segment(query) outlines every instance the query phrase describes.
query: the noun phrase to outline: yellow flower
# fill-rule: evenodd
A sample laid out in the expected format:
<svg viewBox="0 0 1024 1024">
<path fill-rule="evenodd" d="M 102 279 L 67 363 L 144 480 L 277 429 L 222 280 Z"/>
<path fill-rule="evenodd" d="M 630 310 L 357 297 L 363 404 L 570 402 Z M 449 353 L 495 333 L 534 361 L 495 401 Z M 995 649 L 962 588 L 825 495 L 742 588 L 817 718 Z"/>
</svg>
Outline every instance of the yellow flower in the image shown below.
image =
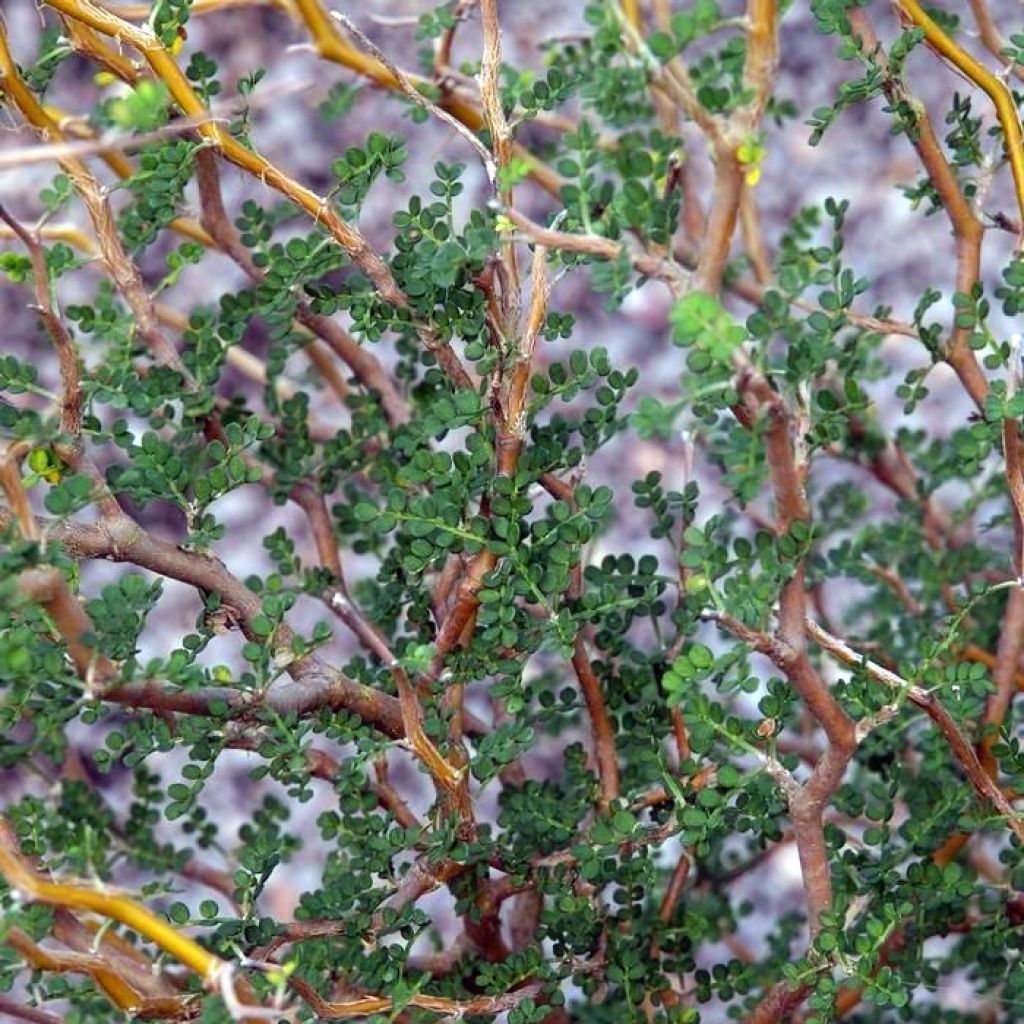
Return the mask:
<svg viewBox="0 0 1024 1024">
<path fill-rule="evenodd" d="M 735 151 L 736 158 L 743 167 L 746 182 L 749 187 L 755 186 L 761 178 L 760 166 L 765 156 L 765 149 L 759 140 L 754 137 L 750 137 L 740 144 Z"/>
<path fill-rule="evenodd" d="M 757 154 L 755 145 L 749 142 L 745 142 L 738 147 L 735 154 L 741 163 L 748 164 L 755 162 L 757 158 Z"/>
<path fill-rule="evenodd" d="M 694 573 L 686 578 L 685 585 L 686 591 L 690 594 L 697 594 L 708 588 L 709 584 L 708 577 L 702 573 Z"/>
<path fill-rule="evenodd" d="M 40 478 L 51 484 L 59 483 L 63 475 L 64 465 L 48 447 L 40 447 L 35 449 L 30 453 L 27 461 L 30 469 Z"/>
</svg>

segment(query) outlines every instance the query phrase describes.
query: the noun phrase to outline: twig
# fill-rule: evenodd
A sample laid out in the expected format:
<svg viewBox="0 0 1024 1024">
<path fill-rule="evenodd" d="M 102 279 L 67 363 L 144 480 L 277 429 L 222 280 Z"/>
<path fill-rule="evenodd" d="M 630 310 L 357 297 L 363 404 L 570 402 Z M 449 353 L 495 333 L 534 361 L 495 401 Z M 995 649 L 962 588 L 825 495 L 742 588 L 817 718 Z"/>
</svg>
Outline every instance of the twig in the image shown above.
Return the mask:
<svg viewBox="0 0 1024 1024">
<path fill-rule="evenodd" d="M 928 14 L 917 0 L 896 0 L 898 8 L 905 12 L 911 21 L 923 29 L 927 42 L 943 57 L 950 62 L 988 95 L 994 106 L 1002 129 L 1022 221 L 1024 223 L 1024 137 L 1015 101 L 1005 81 L 995 75 L 951 39 Z"/>
<path fill-rule="evenodd" d="M 677 264 L 658 256 L 632 250 L 623 243 L 599 235 L 567 233 L 541 225 L 515 209 L 510 208 L 504 211 L 505 216 L 530 240 L 551 249 L 569 251 L 599 257 L 612 261 L 618 258 L 625 248 L 634 267 L 639 273 L 663 281 L 674 295 L 681 294 L 686 285 L 687 277 Z"/>
<path fill-rule="evenodd" d="M 480 158 L 492 184 L 497 180 L 497 169 L 493 155 L 474 133 L 461 121 L 446 110 L 431 101 L 417 89 L 408 76 L 395 65 L 351 19 L 341 12 L 332 10 L 330 16 L 345 27 L 359 42 L 364 49 L 371 54 L 390 72 L 398 86 L 399 90 L 423 110 L 436 117 L 451 128 L 473 148 Z"/>
<path fill-rule="evenodd" d="M 215 121 L 204 121 L 196 128 L 224 157 L 303 209 L 322 225 L 348 255 L 357 268 L 367 277 L 383 300 L 401 310 L 410 309 L 410 303 L 385 262 L 371 247 L 359 230 L 344 220 L 330 202 L 298 183 L 265 158 L 244 146 Z M 47 0 L 48 5 L 101 33 L 126 42 L 137 50 L 167 87 L 170 94 L 186 116 L 200 121 L 209 115 L 206 107 L 172 56 L 150 31 L 141 29 L 86 0 Z M 473 390 L 473 382 L 450 344 L 437 338 L 429 324 L 414 324 L 422 343 L 435 355 L 456 388 Z"/>
<path fill-rule="evenodd" d="M 337 63 L 359 73 L 380 87 L 393 90 L 400 89 L 399 82 L 390 70 L 373 57 L 368 56 L 349 44 L 338 32 L 336 26 L 324 10 L 319 0 L 294 0 L 294 9 L 289 8 L 289 13 L 296 13 L 313 37 L 314 45 L 321 58 Z M 477 105 L 451 92 L 442 94 L 440 105 L 472 131 L 479 131 L 484 125 L 484 119 Z M 517 144 L 515 154 L 527 161 L 529 175 L 551 194 L 558 197 L 563 182 L 561 177 Z M 405 71 L 404 76 L 415 88 L 430 82 Z"/>
<path fill-rule="evenodd" d="M 391 377 L 373 354 L 362 346 L 331 318 L 313 313 L 304 298 L 299 298 L 296 307 L 296 320 L 322 339 L 350 368 L 358 381 L 371 392 L 376 392 L 386 417 L 393 426 L 401 426 L 409 421 L 411 414 L 408 404 Z M 213 153 L 203 149 L 196 154 L 197 181 L 202 212 L 202 224 L 213 240 L 253 281 L 261 282 L 265 275 L 254 263 L 248 250 L 242 242 L 224 207 L 218 167 Z M 316 360 L 313 347 L 307 349 L 311 359 Z"/>
<path fill-rule="evenodd" d="M 467 19 L 479 0 L 457 0 L 451 14 L 453 24 L 443 32 L 436 45 L 433 66 L 435 78 L 441 78 L 451 69 L 452 53 L 456 31 L 461 23 Z"/>
<path fill-rule="evenodd" d="M 43 251 L 38 239 L 34 237 L 0 204 L 0 218 L 20 240 L 28 251 L 33 270 L 34 291 L 36 302 L 35 308 L 49 335 L 56 351 L 62 384 L 60 422 L 62 431 L 71 437 L 74 443 L 78 441 L 81 432 L 82 412 L 82 394 L 77 353 L 73 342 L 53 306 L 48 272 Z"/>
<path fill-rule="evenodd" d="M 985 0 L 968 0 L 975 21 L 978 27 L 978 34 L 983 44 L 989 52 L 1015 75 L 1018 79 L 1024 79 L 1024 69 L 1006 54 L 1007 44 L 1003 38 L 992 17 Z"/>
<path fill-rule="evenodd" d="M 1008 827 L 1024 843 L 1024 822 L 1006 795 L 986 772 L 970 742 L 963 736 L 952 717 L 934 695 L 923 688 L 904 679 L 895 673 L 863 657 L 838 638 L 832 636 L 811 619 L 806 619 L 806 628 L 809 636 L 836 659 L 851 667 L 860 667 L 871 678 L 897 691 L 923 710 L 939 728 L 979 797 L 989 802 L 1005 819 Z"/>
<path fill-rule="evenodd" d="M 210 114 L 202 118 L 179 118 L 149 132 L 134 134 L 107 132 L 92 140 L 68 141 L 9 149 L 0 154 L 0 173 L 7 171 L 18 171 L 29 165 L 54 161 L 60 162 L 70 158 L 82 158 L 117 150 L 133 149 L 176 135 L 187 134 L 204 125 L 217 121 L 227 125 L 229 120 Z"/>
<path fill-rule="evenodd" d="M 6 995 L 0 995 L 0 1011 L 20 1020 L 28 1021 L 32 1024 L 62 1024 L 62 1018 L 45 1010 L 20 1004 L 12 998 Z"/>
<path fill-rule="evenodd" d="M 211 702 L 224 699 L 237 713 L 253 711 L 264 703 L 281 714 L 303 714 L 321 707 L 345 708 L 393 739 L 404 738 L 403 722 L 398 699 L 349 679 L 314 655 L 306 655 L 287 664 L 290 679 L 283 677 L 255 697 L 230 688 L 199 691 L 168 692 L 151 683 L 129 684 L 97 693 L 97 698 L 135 706 L 145 706 L 209 715 Z M 253 640 L 259 637 L 252 630 L 252 622 L 261 612 L 261 601 L 217 559 L 152 536 L 128 517 L 93 525 L 68 522 L 42 524 L 50 538 L 61 543 L 72 557 L 127 562 L 220 596 L 236 615 L 244 633 Z M 294 636 L 287 624 L 281 621 L 274 635 L 275 648 L 289 650 Z M 0 506 L 0 527 L 9 518 Z"/>
<path fill-rule="evenodd" d="M 900 78 L 886 74 L 883 80 L 883 91 L 891 103 L 901 102 L 909 105 L 917 112 L 916 129 L 910 138 L 932 186 L 939 196 L 954 233 L 956 250 L 956 290 L 967 295 L 971 293 L 980 273 L 981 250 L 984 228 L 964 194 L 953 170 L 943 152 L 930 119 L 921 104 L 910 95 Z M 969 343 L 970 328 L 954 325 L 943 355 L 978 408 L 983 410 L 989 385 Z M 887 71 L 887 59 L 866 12 L 860 8 L 850 8 L 848 17 L 852 30 L 868 53 Z"/>
</svg>

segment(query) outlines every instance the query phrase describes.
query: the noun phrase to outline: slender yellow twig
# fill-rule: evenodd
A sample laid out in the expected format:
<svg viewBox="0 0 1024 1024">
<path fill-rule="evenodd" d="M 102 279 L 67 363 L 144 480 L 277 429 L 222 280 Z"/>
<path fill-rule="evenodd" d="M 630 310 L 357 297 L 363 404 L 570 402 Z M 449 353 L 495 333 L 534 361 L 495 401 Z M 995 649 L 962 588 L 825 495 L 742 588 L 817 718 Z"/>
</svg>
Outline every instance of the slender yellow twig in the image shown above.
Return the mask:
<svg viewBox="0 0 1024 1024">
<path fill-rule="evenodd" d="M 0 844 L 0 872 L 11 886 L 27 898 L 56 906 L 87 911 L 121 922 L 153 942 L 170 955 L 206 979 L 214 977 L 227 963 L 172 927 L 141 905 L 128 897 L 71 883 L 47 881 L 33 870 L 13 850 L 13 833 L 4 820 L 0 818 L 0 828 L 3 840 Z"/>
<path fill-rule="evenodd" d="M 622 10 L 624 15 L 630 24 L 635 28 L 639 29 L 641 25 L 641 13 L 639 0 L 622 0 Z"/>
<path fill-rule="evenodd" d="M 1003 133 L 1022 219 L 1024 224 L 1024 136 L 1012 94 L 1004 81 L 994 74 L 950 38 L 926 12 L 916 0 L 897 0 L 900 7 L 914 24 L 923 29 L 926 39 L 935 49 L 988 95 L 994 105 Z"/>
<path fill-rule="evenodd" d="M 135 26 L 86 0 L 47 0 L 48 6 L 102 34 L 126 42 L 137 50 L 167 87 L 169 92 L 186 117 L 199 121 L 197 131 L 212 142 L 226 158 L 303 208 L 324 226 L 377 288 L 383 298 L 394 305 L 405 307 L 407 302 L 388 268 L 357 230 L 338 215 L 326 200 L 285 174 L 267 159 L 243 146 L 219 123 L 209 120 L 208 110 L 173 57 L 150 30 Z"/>
</svg>

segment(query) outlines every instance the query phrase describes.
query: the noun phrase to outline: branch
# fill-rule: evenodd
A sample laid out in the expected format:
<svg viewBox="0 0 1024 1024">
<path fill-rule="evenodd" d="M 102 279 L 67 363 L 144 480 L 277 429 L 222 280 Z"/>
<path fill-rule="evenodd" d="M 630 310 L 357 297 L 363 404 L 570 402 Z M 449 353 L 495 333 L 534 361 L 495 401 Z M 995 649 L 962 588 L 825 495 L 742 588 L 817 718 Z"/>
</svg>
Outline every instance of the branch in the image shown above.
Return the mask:
<svg viewBox="0 0 1024 1024">
<path fill-rule="evenodd" d="M 295 9 L 312 36 L 316 50 L 321 58 L 334 62 L 357 72 L 379 86 L 390 90 L 399 91 L 402 86 L 396 74 L 374 57 L 368 56 L 349 44 L 337 30 L 336 26 L 325 12 L 319 0 L 295 0 Z M 475 103 L 466 101 L 450 90 L 443 90 L 438 105 L 456 118 L 472 132 L 477 132 L 486 125 L 484 117 Z M 529 175 L 553 196 L 558 197 L 563 183 L 562 178 L 518 144 L 513 144 L 516 157 L 527 161 Z M 402 72 L 402 77 L 417 90 L 424 86 L 431 87 L 430 81 L 409 72 Z"/>
<path fill-rule="evenodd" d="M 99 256 L 95 243 L 82 229 L 72 224 L 45 224 L 34 229 L 33 233 L 38 239 L 48 241 L 62 241 L 92 258 Z M 267 374 L 264 362 L 239 345 L 233 345 L 226 350 L 225 359 L 235 370 L 264 387 L 267 383 Z M 342 400 L 348 392 L 347 386 L 337 373 L 321 359 L 311 344 L 306 350 L 310 360 Z M 156 303 L 155 310 L 159 320 L 179 333 L 187 329 L 188 320 L 185 315 L 164 304 Z M 299 387 L 280 374 L 275 381 L 275 389 L 282 400 L 293 397 Z M 213 242 L 197 224 L 194 232 L 186 235 L 208 246 Z M 16 239 L 20 237 L 6 223 L 0 226 L 0 239 Z M 183 221 L 179 219 L 169 225 L 173 229 Z"/>
<path fill-rule="evenodd" d="M 323 226 L 348 255 L 356 267 L 367 277 L 383 300 L 400 310 L 410 310 L 410 303 L 386 264 L 357 229 L 341 218 L 330 202 L 292 179 L 265 158 L 242 145 L 217 122 L 205 120 L 209 112 L 174 59 L 151 31 L 135 26 L 87 0 L 46 0 L 49 6 L 103 34 L 128 43 L 140 53 L 157 77 L 163 81 L 174 100 L 187 116 L 202 122 L 196 130 L 214 145 L 225 158 L 302 208 Z M 473 390 L 473 382 L 450 345 L 437 338 L 430 325 L 419 323 L 414 326 L 423 343 L 436 357 L 456 388 Z"/>
<path fill-rule="evenodd" d="M 696 288 L 716 295 L 720 290 L 744 190 L 744 172 L 737 153 L 746 138 L 757 132 L 771 91 L 778 57 L 776 0 L 749 0 L 747 11 L 748 32 L 744 70 L 744 84 L 752 93 L 751 100 L 731 117 L 725 130 L 716 134 L 706 132 L 713 149 L 715 165 L 715 184 L 700 259 L 695 275 Z"/>
<path fill-rule="evenodd" d="M 421 109 L 436 117 L 455 131 L 479 156 L 490 181 L 494 184 L 497 178 L 497 169 L 493 155 L 475 134 L 461 121 L 443 108 L 432 102 L 416 88 L 408 76 L 395 65 L 350 18 L 338 11 L 331 11 L 330 15 L 356 37 L 362 47 L 376 58 L 392 75 L 400 91 Z"/>
<path fill-rule="evenodd" d="M 917 0 L 896 0 L 898 6 L 912 22 L 924 30 L 925 38 L 934 50 L 951 63 L 987 94 L 994 106 L 1002 131 L 1014 182 L 1022 223 L 1024 223 L 1024 139 L 1015 100 L 1005 81 L 995 75 L 953 41 L 927 13 Z"/>
<path fill-rule="evenodd" d="M 472 1015 L 498 1015 L 514 1008 L 528 999 L 537 999 L 549 982 L 534 981 L 523 984 L 510 992 L 497 996 L 483 996 L 464 1001 L 417 993 L 400 1005 L 428 1010 L 458 1019 Z M 330 1001 L 323 999 L 309 983 L 292 977 L 288 984 L 306 1002 L 319 1018 L 327 1020 L 342 1020 L 389 1013 L 395 1006 L 395 1001 L 389 996 L 366 995 L 346 1000 Z"/>
<path fill-rule="evenodd" d="M 980 743 L 980 755 L 987 774 L 994 780 L 998 777 L 998 766 L 992 751 L 1016 690 L 1016 674 L 1024 644 L 1024 587 L 1016 586 L 1009 592 L 1001 624 L 993 674 L 995 691 L 987 700 L 982 721 L 985 732 Z M 1013 567 L 1018 579 L 1024 579 L 1024 458 L 1018 420 L 1006 417 L 1002 423 L 1002 433 L 1006 480 L 1011 501 L 1016 549 L 1014 553 Z M 1020 335 L 1014 334 L 1010 342 L 1009 370 L 1006 385 L 1006 401 L 1010 403 L 1021 388 L 1021 366 Z"/>
<path fill-rule="evenodd" d="M 28 1021 L 32 1024 L 62 1024 L 62 1018 L 56 1015 L 40 1009 L 19 1004 L 13 999 L 5 995 L 0 995 L 0 1011 L 20 1020 Z"/>
<path fill-rule="evenodd" d="M 305 299 L 299 298 L 296 310 L 296 320 L 322 339 L 349 366 L 358 381 L 370 391 L 378 394 L 383 412 L 392 426 L 399 426 L 409 422 L 411 414 L 408 404 L 391 377 L 376 357 L 353 338 L 331 318 L 313 313 Z M 253 262 L 249 252 L 242 242 L 224 207 L 218 168 L 213 154 L 206 149 L 196 153 L 197 180 L 202 213 L 202 224 L 213 240 L 254 282 L 260 283 L 266 275 Z M 308 350 L 313 358 L 311 345 Z"/>
<path fill-rule="evenodd" d="M 60 159 L 59 164 L 69 178 L 86 208 L 94 227 L 98 247 L 112 281 L 131 309 L 136 321 L 136 329 L 158 361 L 181 372 L 185 380 L 193 387 L 195 382 L 180 360 L 174 347 L 161 329 L 153 304 L 137 268 L 124 249 L 106 193 L 80 158 L 69 156 Z M 62 142 L 65 138 L 59 127 L 21 80 L 9 49 L 4 28 L 0 23 L 0 86 L 31 125 L 39 132 Z"/>
<path fill-rule="evenodd" d="M 128 981 L 103 957 L 94 953 L 46 949 L 34 942 L 28 934 L 18 927 L 11 927 L 7 933 L 6 942 L 34 971 L 83 974 L 91 978 L 95 985 L 120 1009 L 134 1015 L 178 1015 L 190 997 L 178 995 L 148 996 Z"/>
<path fill-rule="evenodd" d="M 808 781 L 789 800 L 807 900 L 812 941 L 820 928 L 820 916 L 832 907 L 830 867 L 824 832 L 824 810 L 840 783 L 858 742 L 854 723 L 811 663 L 803 636 L 806 607 L 804 563 L 799 561 L 780 593 L 777 633 L 773 636 L 753 631 L 729 615 L 716 615 L 717 621 L 771 659 L 785 675 L 829 740 Z M 745 400 L 740 415 L 752 424 L 759 413 L 768 419 L 764 434 L 765 453 L 775 497 L 777 535 L 785 534 L 793 523 L 809 521 L 809 513 L 804 488 L 808 465 L 798 457 L 792 432 L 791 416 L 783 401 L 761 374 L 744 369 L 739 375 L 738 390 Z M 799 422 L 794 429 L 799 434 L 803 429 Z"/>
<path fill-rule="evenodd" d="M 1004 52 L 1007 48 L 1007 44 L 993 20 L 985 0 L 968 0 L 978 31 L 979 36 L 986 49 L 1019 79 L 1024 79 L 1024 69 L 1016 63 Z"/>
<path fill-rule="evenodd" d="M 13 828 L 4 817 L 0 817 L 0 870 L 11 887 L 27 898 L 55 906 L 90 911 L 123 923 L 159 946 L 162 950 L 194 971 L 205 981 L 210 981 L 225 966 L 225 962 L 173 928 L 139 904 L 125 896 L 105 892 L 72 883 L 47 881 L 35 871 L 21 855 Z"/>
<path fill-rule="evenodd" d="M 614 261 L 618 259 L 625 248 L 635 270 L 643 275 L 663 281 L 674 296 L 681 294 L 688 278 L 673 261 L 629 248 L 626 244 L 598 235 L 574 234 L 542 226 L 515 209 L 509 208 L 502 212 L 529 240 L 550 249 L 570 251 Z"/>
<path fill-rule="evenodd" d="M 859 8 L 851 8 L 846 13 L 852 30 L 863 46 L 866 53 L 873 55 L 884 71 L 883 90 L 891 104 L 908 103 L 917 113 L 916 130 L 910 134 L 910 138 L 932 186 L 939 196 L 953 230 L 956 249 L 956 290 L 966 295 L 970 295 L 980 274 L 981 250 L 984 228 L 964 194 L 953 170 L 945 156 L 930 119 L 919 100 L 909 94 L 901 79 L 888 74 L 887 58 L 865 11 Z M 957 374 L 964 387 L 978 408 L 983 411 L 988 389 L 988 383 L 969 344 L 970 329 L 954 325 L 949 341 L 943 356 Z"/>
<path fill-rule="evenodd" d="M 895 673 L 863 657 L 838 638 L 832 636 L 811 619 L 806 619 L 807 634 L 824 649 L 843 664 L 864 670 L 869 677 L 898 692 L 924 711 L 940 730 L 975 790 L 980 798 L 990 803 L 1006 821 L 1007 826 L 1024 843 L 1024 822 L 1006 795 L 984 769 L 971 743 L 963 736 L 951 715 L 932 693 L 904 679 Z"/>
<path fill-rule="evenodd" d="M 123 704 L 209 715 L 211 702 L 226 698 L 236 713 L 247 714 L 265 705 L 282 714 L 302 714 L 324 707 L 346 709 L 391 738 L 400 739 L 405 736 L 399 700 L 363 684 L 352 681 L 311 653 L 290 663 L 286 669 L 291 678 L 280 677 L 265 692 L 247 695 L 236 690 L 217 688 L 169 693 L 151 682 L 129 683 L 95 694 L 98 698 Z M 47 536 L 61 543 L 72 557 L 126 562 L 221 596 L 224 605 L 231 608 L 247 638 L 265 641 L 252 632 L 252 622 L 261 611 L 260 598 L 228 571 L 218 558 L 185 549 L 147 533 L 129 517 L 91 525 L 68 522 L 42 522 Z M 273 639 L 275 648 L 290 651 L 294 634 L 285 622 L 280 623 Z M 10 514 L 0 507 L 0 526 L 4 525 Z"/>
</svg>

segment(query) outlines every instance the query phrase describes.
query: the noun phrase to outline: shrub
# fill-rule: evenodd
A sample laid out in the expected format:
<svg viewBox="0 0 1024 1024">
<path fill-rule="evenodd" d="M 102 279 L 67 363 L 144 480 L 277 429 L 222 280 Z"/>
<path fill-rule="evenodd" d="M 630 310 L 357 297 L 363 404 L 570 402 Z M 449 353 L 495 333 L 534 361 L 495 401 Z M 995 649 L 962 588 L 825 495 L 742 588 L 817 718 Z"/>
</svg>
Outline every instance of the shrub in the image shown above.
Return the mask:
<svg viewBox="0 0 1024 1024">
<path fill-rule="evenodd" d="M 979 36 L 958 15 L 903 0 L 880 40 L 863 5 L 814 0 L 813 62 L 838 81 L 831 104 L 811 109 L 776 85 L 781 15 L 773 0 L 587 4 L 584 28 L 511 65 L 495 0 L 447 2 L 418 18 L 421 74 L 402 71 L 356 24 L 314 0 L 275 1 L 263 16 L 223 0 L 164 0 L 148 6 L 45 0 L 36 53 L 0 28 L 0 90 L 25 144 L 0 153 L 0 171 L 31 183 L 48 161 L 60 173 L 0 207 L 6 242 L 0 266 L 23 304 L 0 362 L 0 679 L 3 683 L 0 1011 L 26 1021 L 343 1019 L 644 1022 L 1016 1019 L 1021 1004 L 1024 752 L 1013 713 L 1024 635 L 1021 351 L 1011 327 L 1024 302 L 1014 198 L 1024 206 L 1024 150 L 1017 110 L 1024 38 L 1003 41 L 982 0 L 971 4 Z M 879 169 L 887 144 L 867 127 L 888 119 L 898 153 L 920 158 L 889 209 L 912 210 L 930 245 L 910 311 L 879 304 L 903 241 L 883 221 L 851 232 L 858 204 L 826 193 L 844 168 L 799 160 L 857 131 Z M 317 179 L 261 154 L 259 124 L 288 125 L 302 107 L 312 150 L 332 154 Z M 293 95 L 274 73 L 297 38 L 324 82 Z M 216 21 L 272 62 L 229 81 L 233 50 L 203 31 Z M 799 165 L 819 203 L 759 219 Z M 924 79 L 943 123 L 910 90 Z M 74 111 L 56 109 L 78 77 Z M 414 32 L 386 29 L 399 52 Z"/>
</svg>

